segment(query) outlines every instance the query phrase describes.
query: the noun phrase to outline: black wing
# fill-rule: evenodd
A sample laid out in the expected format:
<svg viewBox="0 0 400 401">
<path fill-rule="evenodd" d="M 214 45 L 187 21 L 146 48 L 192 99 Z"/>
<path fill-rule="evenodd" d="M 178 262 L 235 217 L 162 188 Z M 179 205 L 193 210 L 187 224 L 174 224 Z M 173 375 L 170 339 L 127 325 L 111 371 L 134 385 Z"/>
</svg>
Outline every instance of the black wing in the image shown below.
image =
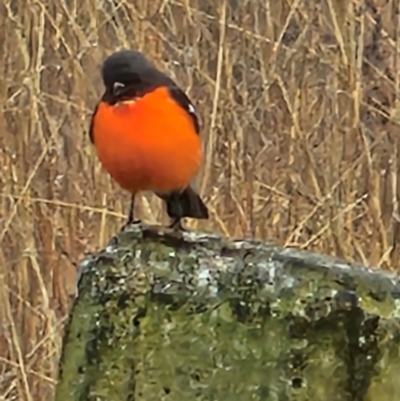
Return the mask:
<svg viewBox="0 0 400 401">
<path fill-rule="evenodd" d="M 199 134 L 200 130 L 200 126 L 198 118 L 196 114 L 196 111 L 193 105 L 188 97 L 179 87 L 174 85 L 169 87 L 169 91 L 172 98 L 180 106 L 187 112 L 192 119 L 195 127 L 196 133 Z"/>
<path fill-rule="evenodd" d="M 94 122 L 94 118 L 97 112 L 98 108 L 98 104 L 97 104 L 91 116 L 89 131 L 89 137 L 92 144 L 94 144 L 93 128 Z"/>
</svg>

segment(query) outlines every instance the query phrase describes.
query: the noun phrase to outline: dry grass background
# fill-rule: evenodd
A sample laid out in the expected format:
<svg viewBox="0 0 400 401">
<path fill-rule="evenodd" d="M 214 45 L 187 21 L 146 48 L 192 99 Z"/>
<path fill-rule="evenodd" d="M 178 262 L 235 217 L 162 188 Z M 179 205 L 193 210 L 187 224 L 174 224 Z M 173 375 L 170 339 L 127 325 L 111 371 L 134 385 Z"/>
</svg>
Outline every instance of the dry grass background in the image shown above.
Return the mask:
<svg viewBox="0 0 400 401">
<path fill-rule="evenodd" d="M 101 170 L 87 135 L 90 114 L 101 91 L 99 66 L 103 58 L 118 47 L 142 49 L 167 71 L 186 89 L 200 111 L 207 158 L 199 186 L 212 212 L 212 219 L 198 227 L 235 236 L 251 235 L 278 243 L 305 248 L 395 270 L 399 256 L 399 139 L 400 99 L 398 65 L 400 58 L 400 14 L 395 0 L 240 0 L 205 1 L 201 0 L 98 0 L 4 0 L 0 5 L 0 134 L 0 400 L 34 401 L 52 398 L 63 322 L 74 288 L 75 269 L 70 259 L 79 260 L 85 251 L 97 251 L 120 228 L 129 197 L 120 191 Z M 144 220 L 155 221 L 162 218 L 158 201 L 146 196 L 138 207 Z"/>
</svg>

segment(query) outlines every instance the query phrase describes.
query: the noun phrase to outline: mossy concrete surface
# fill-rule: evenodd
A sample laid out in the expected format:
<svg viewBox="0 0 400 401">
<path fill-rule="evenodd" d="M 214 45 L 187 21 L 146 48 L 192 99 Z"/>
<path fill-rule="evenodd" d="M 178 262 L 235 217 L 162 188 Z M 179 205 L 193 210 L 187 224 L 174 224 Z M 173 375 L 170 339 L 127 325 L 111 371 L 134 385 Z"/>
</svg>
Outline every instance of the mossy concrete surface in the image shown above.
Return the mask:
<svg viewBox="0 0 400 401">
<path fill-rule="evenodd" d="M 133 226 L 113 238 L 105 250 L 82 261 L 78 291 L 65 332 L 55 401 L 184 401 L 307 401 L 392 401 L 400 398 L 400 334 L 399 315 L 400 284 L 397 276 L 348 264 L 328 257 L 251 241 L 229 241 L 214 235 L 199 233 L 173 233 L 162 228 Z"/>
</svg>

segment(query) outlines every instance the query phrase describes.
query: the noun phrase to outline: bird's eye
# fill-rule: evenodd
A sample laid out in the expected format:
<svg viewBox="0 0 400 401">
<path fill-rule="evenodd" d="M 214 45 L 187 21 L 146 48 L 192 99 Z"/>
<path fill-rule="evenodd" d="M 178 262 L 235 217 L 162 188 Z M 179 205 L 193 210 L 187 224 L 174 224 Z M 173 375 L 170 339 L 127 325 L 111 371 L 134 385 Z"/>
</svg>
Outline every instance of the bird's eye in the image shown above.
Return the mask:
<svg viewBox="0 0 400 401">
<path fill-rule="evenodd" d="M 124 84 L 120 82 L 115 82 L 113 85 L 113 92 L 115 96 L 119 96 L 123 93 L 125 88 L 125 84 Z"/>
</svg>

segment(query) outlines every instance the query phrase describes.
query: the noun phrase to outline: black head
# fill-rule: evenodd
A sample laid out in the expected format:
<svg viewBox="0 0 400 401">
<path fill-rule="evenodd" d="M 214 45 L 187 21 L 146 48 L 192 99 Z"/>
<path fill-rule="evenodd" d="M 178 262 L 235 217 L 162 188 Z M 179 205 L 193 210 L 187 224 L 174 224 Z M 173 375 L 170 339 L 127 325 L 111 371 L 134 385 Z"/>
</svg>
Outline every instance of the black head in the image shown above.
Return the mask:
<svg viewBox="0 0 400 401">
<path fill-rule="evenodd" d="M 147 92 L 162 84 L 166 78 L 141 52 L 130 50 L 123 50 L 114 53 L 105 59 L 102 68 L 102 76 L 103 82 L 106 88 L 106 96 L 109 101 L 114 102 L 126 98 L 131 98 L 141 96 Z"/>
</svg>

